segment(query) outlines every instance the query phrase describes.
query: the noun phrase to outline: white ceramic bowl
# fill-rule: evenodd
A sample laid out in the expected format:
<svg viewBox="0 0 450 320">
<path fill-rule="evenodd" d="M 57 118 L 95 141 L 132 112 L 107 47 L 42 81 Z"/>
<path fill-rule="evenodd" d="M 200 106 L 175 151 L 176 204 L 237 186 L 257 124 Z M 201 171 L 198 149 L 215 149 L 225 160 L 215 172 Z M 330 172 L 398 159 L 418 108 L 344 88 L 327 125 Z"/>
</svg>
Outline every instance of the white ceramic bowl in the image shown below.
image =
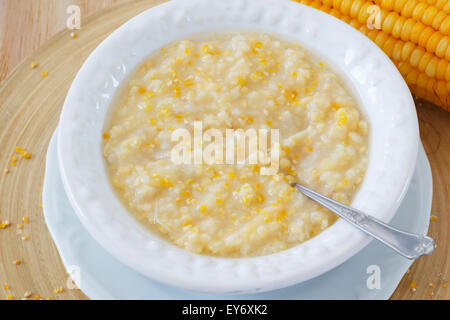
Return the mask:
<svg viewBox="0 0 450 320">
<path fill-rule="evenodd" d="M 252 258 L 230 259 L 197 255 L 178 248 L 146 230 L 136 222 L 119 201 L 109 183 L 101 151 L 102 129 L 111 100 L 119 85 L 135 67 L 155 50 L 177 39 L 186 38 L 195 33 L 219 30 L 261 31 L 278 34 L 300 44 L 319 55 L 339 72 L 354 92 L 371 125 L 369 164 L 365 179 L 351 205 L 384 221 L 390 221 L 407 190 L 415 167 L 419 139 L 417 118 L 411 94 L 398 71 L 380 49 L 356 30 L 334 18 L 319 11 L 290 1 L 270 0 L 184 0 L 169 2 L 146 11 L 129 21 L 109 36 L 89 57 L 81 68 L 68 93 L 61 116 L 58 134 L 59 163 L 66 192 L 83 225 L 102 246 L 120 261 L 150 278 L 182 288 L 212 293 L 244 293 L 264 291 L 284 287 L 310 279 L 335 267 L 348 259 L 369 243 L 371 239 L 341 219 L 317 236 L 290 249 L 270 255 Z"/>
</svg>

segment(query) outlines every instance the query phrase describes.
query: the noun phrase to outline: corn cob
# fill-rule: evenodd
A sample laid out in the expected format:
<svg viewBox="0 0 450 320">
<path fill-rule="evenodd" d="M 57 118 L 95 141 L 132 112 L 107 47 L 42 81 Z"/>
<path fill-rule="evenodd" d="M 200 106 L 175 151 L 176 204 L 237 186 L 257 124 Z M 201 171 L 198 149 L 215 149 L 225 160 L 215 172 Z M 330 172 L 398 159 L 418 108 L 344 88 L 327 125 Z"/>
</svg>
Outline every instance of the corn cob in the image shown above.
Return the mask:
<svg viewBox="0 0 450 320">
<path fill-rule="evenodd" d="M 378 30 L 370 30 L 364 25 L 359 26 L 355 22 L 353 26 L 369 37 L 390 57 L 395 61 L 407 62 L 413 67 L 424 73 L 429 77 L 450 82 L 450 63 L 445 59 L 440 59 L 425 51 L 421 48 L 410 42 L 404 42 L 400 40 L 396 40 L 385 33 Z"/>
<path fill-rule="evenodd" d="M 382 30 L 396 38 L 405 41 L 410 41 L 422 47 L 427 48 L 427 51 L 434 53 L 439 57 L 444 57 L 450 61 L 450 50 L 447 50 L 450 43 L 450 38 L 439 31 L 427 26 L 421 22 L 411 18 L 407 19 L 406 17 L 400 15 L 396 12 L 390 12 L 381 8 L 379 10 L 381 22 L 380 26 Z M 369 19 L 371 15 L 369 8 L 374 2 L 363 0 L 323 0 L 322 3 L 338 10 L 344 15 L 348 15 L 353 18 L 355 18 L 362 23 L 366 23 Z M 450 19 L 447 19 L 449 23 L 445 23 L 445 32 L 450 33 Z"/>
<path fill-rule="evenodd" d="M 450 14 L 450 2 L 447 0 L 420 0 L 420 1 L 434 6 L 439 9 L 443 10 L 445 13 Z"/>
<path fill-rule="evenodd" d="M 374 2 L 387 11 L 393 11 L 402 15 L 402 17 L 409 18 L 420 21 L 427 26 L 431 26 L 433 29 L 441 31 L 444 35 L 448 35 L 450 30 L 450 16 L 445 11 L 438 8 L 425 2 L 417 0 L 374 0 Z"/>
<path fill-rule="evenodd" d="M 374 4 L 370 1 L 360 0 L 294 0 L 297 2 L 302 3 L 330 14 L 349 24 L 373 40 L 394 62 L 410 87 L 415 94 L 440 106 L 446 110 L 450 111 L 449 93 L 450 89 L 450 65 L 448 57 L 450 56 L 450 42 L 449 38 L 436 31 L 427 31 L 428 27 L 416 29 L 412 34 L 408 29 L 417 24 L 414 19 L 410 18 L 409 26 L 405 24 L 406 18 L 402 17 L 394 23 L 385 20 L 390 13 L 385 10 L 380 10 L 381 18 L 381 30 L 371 29 L 366 26 L 370 15 L 368 8 Z M 393 1 L 389 0 L 373 0 L 388 9 L 396 9 L 401 11 L 401 4 L 409 3 L 410 0 Z M 450 8 L 448 4 L 438 0 L 413 1 L 417 4 L 434 5 L 439 9 Z M 404 34 L 408 33 L 413 35 L 413 41 L 404 41 L 409 37 Z M 411 9 L 406 8 L 405 13 L 411 12 Z"/>
</svg>

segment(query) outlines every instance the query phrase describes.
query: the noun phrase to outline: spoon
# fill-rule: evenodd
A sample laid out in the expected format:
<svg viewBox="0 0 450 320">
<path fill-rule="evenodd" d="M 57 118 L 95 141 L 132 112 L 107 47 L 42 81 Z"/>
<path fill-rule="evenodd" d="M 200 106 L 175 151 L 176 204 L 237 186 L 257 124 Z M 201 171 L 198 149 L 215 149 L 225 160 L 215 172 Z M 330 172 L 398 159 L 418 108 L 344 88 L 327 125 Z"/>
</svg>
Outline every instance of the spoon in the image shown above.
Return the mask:
<svg viewBox="0 0 450 320">
<path fill-rule="evenodd" d="M 409 259 L 416 259 L 422 256 L 430 254 L 434 251 L 435 243 L 431 237 L 406 232 L 393 227 L 375 218 L 360 211 L 340 203 L 299 184 L 295 183 L 291 185 L 301 192 L 306 196 L 333 212 L 345 220 L 351 223 L 360 229 L 394 250 L 403 256 Z"/>
</svg>

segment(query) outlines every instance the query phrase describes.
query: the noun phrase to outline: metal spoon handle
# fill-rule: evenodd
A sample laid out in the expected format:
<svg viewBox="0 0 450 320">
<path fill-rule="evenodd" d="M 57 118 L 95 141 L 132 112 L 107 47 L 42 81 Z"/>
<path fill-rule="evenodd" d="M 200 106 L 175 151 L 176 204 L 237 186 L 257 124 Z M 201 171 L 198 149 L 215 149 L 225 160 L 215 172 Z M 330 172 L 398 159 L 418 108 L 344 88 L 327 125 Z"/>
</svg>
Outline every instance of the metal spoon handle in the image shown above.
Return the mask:
<svg viewBox="0 0 450 320">
<path fill-rule="evenodd" d="M 409 233 L 393 227 L 379 220 L 360 211 L 342 204 L 310 189 L 295 183 L 294 187 L 308 197 L 330 210 L 368 234 L 390 247 L 403 256 L 409 259 L 416 259 L 424 255 L 428 255 L 434 251 L 435 244 L 433 239 L 427 236 Z"/>
</svg>

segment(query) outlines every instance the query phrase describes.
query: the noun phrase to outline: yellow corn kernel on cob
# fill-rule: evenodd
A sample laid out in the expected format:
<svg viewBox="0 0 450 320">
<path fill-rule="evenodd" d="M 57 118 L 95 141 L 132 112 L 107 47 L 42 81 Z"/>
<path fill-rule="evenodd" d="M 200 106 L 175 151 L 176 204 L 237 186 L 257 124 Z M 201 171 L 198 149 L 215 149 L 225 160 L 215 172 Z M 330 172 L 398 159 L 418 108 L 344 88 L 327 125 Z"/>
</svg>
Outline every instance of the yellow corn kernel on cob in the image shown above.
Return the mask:
<svg viewBox="0 0 450 320">
<path fill-rule="evenodd" d="M 415 19 L 406 17 L 394 11 L 388 11 L 378 6 L 378 14 L 380 18 L 380 29 L 398 39 L 405 41 L 410 41 L 428 50 L 429 52 L 434 53 L 439 57 L 444 57 L 450 61 L 450 50 L 446 50 L 450 42 L 449 34 L 450 32 L 450 20 L 443 27 L 444 33 L 434 29 Z M 374 2 L 365 0 L 323 0 L 322 3 L 328 7 L 336 9 L 344 15 L 356 19 L 360 22 L 366 24 L 372 16 L 374 12 L 370 9 L 374 4 Z"/>
<path fill-rule="evenodd" d="M 439 9 L 441 9 L 448 14 L 450 14 L 450 2 L 447 0 L 422 0 L 419 2 L 423 2 L 434 6 Z"/>
<path fill-rule="evenodd" d="M 405 18 L 411 18 L 422 23 L 427 26 L 431 26 L 433 29 L 441 31 L 443 34 L 448 35 L 450 28 L 450 17 L 447 12 L 425 1 L 415 0 L 374 0 L 374 2 L 387 11 L 393 11 L 398 13 Z M 449 4 L 447 8 L 450 8 Z"/>
<path fill-rule="evenodd" d="M 352 26 L 373 40 L 393 61 L 405 79 L 413 93 L 420 97 L 430 101 L 450 112 L 450 38 L 445 33 L 450 34 L 450 20 L 448 15 L 442 17 L 450 5 L 439 0 L 376 0 L 372 1 L 360 0 L 295 0 L 295 1 L 312 7 L 328 13 Z M 376 4 L 378 6 L 380 17 L 379 29 L 369 27 L 367 22 L 373 12 L 368 9 Z M 428 9 L 430 6 L 437 9 Z"/>
</svg>

